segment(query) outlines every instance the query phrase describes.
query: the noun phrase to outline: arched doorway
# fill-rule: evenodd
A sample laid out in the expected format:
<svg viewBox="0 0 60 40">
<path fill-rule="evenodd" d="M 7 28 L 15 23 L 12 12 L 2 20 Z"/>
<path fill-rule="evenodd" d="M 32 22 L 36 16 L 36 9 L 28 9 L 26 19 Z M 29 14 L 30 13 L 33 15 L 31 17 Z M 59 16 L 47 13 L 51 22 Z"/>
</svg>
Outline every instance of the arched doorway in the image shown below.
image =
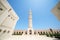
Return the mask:
<svg viewBox="0 0 60 40">
<path fill-rule="evenodd" d="M 32 30 L 29 30 L 29 34 L 31 35 L 32 34 Z"/>
</svg>

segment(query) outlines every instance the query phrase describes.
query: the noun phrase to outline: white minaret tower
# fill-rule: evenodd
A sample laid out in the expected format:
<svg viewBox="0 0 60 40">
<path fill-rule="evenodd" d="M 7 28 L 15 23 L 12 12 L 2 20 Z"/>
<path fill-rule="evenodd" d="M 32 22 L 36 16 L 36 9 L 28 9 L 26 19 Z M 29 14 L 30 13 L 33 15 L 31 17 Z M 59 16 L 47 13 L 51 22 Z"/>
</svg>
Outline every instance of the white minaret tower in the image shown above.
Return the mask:
<svg viewBox="0 0 60 40">
<path fill-rule="evenodd" d="M 30 8 L 28 20 L 29 24 L 28 23 L 28 28 L 32 28 L 32 10 Z"/>
<path fill-rule="evenodd" d="M 28 23 L 28 34 L 31 35 L 33 34 L 32 22 L 32 10 L 30 8 L 29 12 Z"/>
</svg>

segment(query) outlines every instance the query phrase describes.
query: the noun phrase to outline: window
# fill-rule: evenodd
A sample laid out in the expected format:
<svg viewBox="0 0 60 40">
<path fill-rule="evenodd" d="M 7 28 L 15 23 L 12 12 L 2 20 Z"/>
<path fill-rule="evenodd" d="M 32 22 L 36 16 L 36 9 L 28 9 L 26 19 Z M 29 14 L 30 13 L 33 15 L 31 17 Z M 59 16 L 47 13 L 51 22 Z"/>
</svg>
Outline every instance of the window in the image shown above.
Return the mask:
<svg viewBox="0 0 60 40">
<path fill-rule="evenodd" d="M 7 10 L 10 11 L 11 11 L 11 9 Z"/>
<path fill-rule="evenodd" d="M 46 34 L 44 33 L 46 32 L 42 32 L 42 35 Z"/>
<path fill-rule="evenodd" d="M 17 34 L 18 36 L 18 31 Z"/>
<path fill-rule="evenodd" d="M 22 35 L 22 32 L 19 32 L 19 35 Z"/>
<path fill-rule="evenodd" d="M 5 33 L 7 31 L 5 30 L 2 32 Z"/>
<path fill-rule="evenodd" d="M 11 31 L 6 32 L 9 33 Z"/>
<path fill-rule="evenodd" d="M 22 33 L 23 35 L 23 32 Z"/>
<path fill-rule="evenodd" d="M 36 31 L 33 33 L 36 34 Z"/>
<path fill-rule="evenodd" d="M 40 34 L 40 32 L 37 33 Z"/>
<path fill-rule="evenodd" d="M 0 33 L 2 31 L 0 28 Z"/>
<path fill-rule="evenodd" d="M 42 32 L 41 33 L 42 35 Z"/>
<path fill-rule="evenodd" d="M 6 9 L 6 8 L 0 1 L 0 11 L 4 12 Z"/>
<path fill-rule="evenodd" d="M 0 8 L 0 12 L 1 11 L 4 9 Z"/>
<path fill-rule="evenodd" d="M 32 30 L 29 30 L 29 34 L 31 35 L 32 34 Z"/>
<path fill-rule="evenodd" d="M 10 17 L 10 15 L 7 16 Z"/>
<path fill-rule="evenodd" d="M 31 32 L 30 35 L 32 34 Z"/>
<path fill-rule="evenodd" d="M 27 31 L 24 33 L 27 34 Z"/>
</svg>

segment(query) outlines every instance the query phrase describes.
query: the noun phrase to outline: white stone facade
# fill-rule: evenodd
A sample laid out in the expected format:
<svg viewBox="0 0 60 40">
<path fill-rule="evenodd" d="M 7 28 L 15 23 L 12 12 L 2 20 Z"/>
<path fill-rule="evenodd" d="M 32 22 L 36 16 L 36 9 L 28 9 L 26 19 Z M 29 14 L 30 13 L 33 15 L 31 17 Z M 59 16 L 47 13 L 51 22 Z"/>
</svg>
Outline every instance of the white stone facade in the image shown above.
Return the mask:
<svg viewBox="0 0 60 40">
<path fill-rule="evenodd" d="M 7 38 L 12 35 L 13 32 L 17 21 L 19 18 L 16 14 L 13 9 L 9 4 L 7 0 L 0 0 L 0 40 L 3 40 Z"/>
</svg>

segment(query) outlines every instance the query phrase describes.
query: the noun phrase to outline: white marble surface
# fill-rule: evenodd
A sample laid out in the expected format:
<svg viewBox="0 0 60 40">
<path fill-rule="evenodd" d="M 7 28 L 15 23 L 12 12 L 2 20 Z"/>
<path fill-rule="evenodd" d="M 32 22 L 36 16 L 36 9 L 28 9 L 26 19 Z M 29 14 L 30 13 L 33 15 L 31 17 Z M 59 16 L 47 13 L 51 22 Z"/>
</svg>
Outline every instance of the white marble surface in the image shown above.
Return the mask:
<svg viewBox="0 0 60 40">
<path fill-rule="evenodd" d="M 58 40 L 55 38 L 48 37 L 41 35 L 42 36 L 36 35 L 21 35 L 23 36 L 17 35 L 12 35 L 14 36 L 10 36 L 12 37 L 8 39 L 11 40 Z M 8 40 L 7 38 L 6 40 Z"/>
</svg>

